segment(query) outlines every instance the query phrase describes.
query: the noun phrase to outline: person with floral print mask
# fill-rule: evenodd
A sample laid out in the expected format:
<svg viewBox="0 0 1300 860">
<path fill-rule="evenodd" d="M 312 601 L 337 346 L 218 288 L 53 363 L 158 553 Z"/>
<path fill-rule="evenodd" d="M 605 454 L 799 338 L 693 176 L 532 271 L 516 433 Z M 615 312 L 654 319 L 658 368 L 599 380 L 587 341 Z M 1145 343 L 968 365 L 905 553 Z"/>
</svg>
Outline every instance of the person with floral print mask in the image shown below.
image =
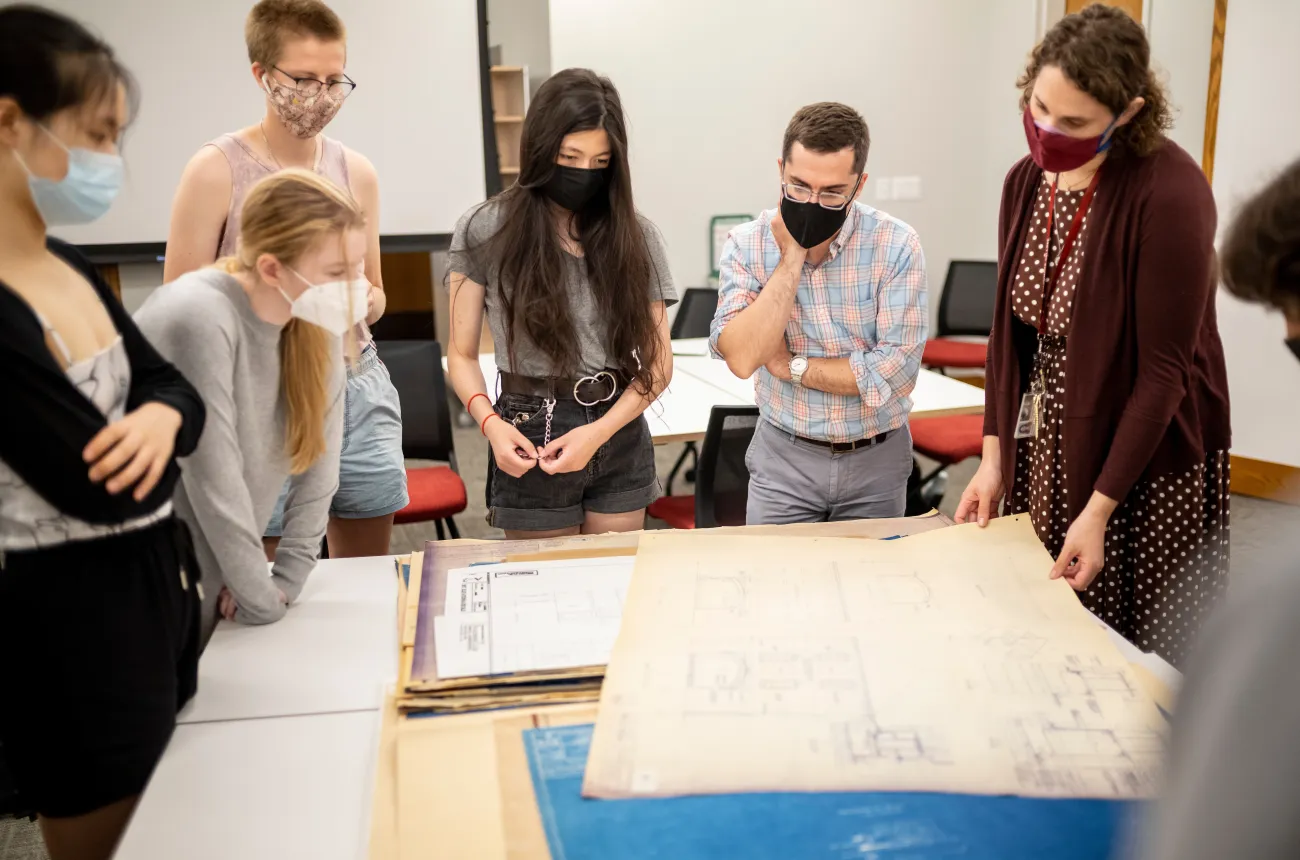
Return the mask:
<svg viewBox="0 0 1300 860">
<path fill-rule="evenodd" d="M 401 414 L 397 393 L 377 353 L 368 328 L 384 313 L 385 301 L 380 264 L 378 178 L 371 161 L 323 133 L 358 86 L 346 70 L 346 32 L 338 15 L 320 0 L 261 0 L 251 9 L 244 28 L 253 81 L 265 110 L 260 121 L 204 145 L 186 167 L 174 201 L 164 269 L 166 283 L 235 253 L 241 208 L 246 193 L 263 177 L 288 167 L 313 170 L 350 192 L 367 216 L 364 274 L 369 285 L 366 316 L 355 332 L 360 357 L 350 366 L 347 391 L 347 428 L 340 466 L 340 485 L 332 503 L 328 540 L 331 557 L 387 555 L 394 514 L 409 502 L 401 446 Z M 266 527 L 267 554 L 272 557 L 282 530 L 284 495 Z"/>
</svg>

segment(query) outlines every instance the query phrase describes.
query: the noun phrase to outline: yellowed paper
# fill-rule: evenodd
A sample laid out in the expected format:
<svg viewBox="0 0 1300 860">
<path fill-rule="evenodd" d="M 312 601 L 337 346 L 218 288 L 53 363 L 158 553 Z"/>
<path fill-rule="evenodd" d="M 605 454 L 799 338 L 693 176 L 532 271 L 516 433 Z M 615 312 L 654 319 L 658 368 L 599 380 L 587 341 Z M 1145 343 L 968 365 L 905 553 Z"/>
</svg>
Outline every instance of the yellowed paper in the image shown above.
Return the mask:
<svg viewBox="0 0 1300 860">
<path fill-rule="evenodd" d="M 398 715 L 391 692 L 385 698 L 382 715 L 380 739 L 376 763 L 371 815 L 368 860 L 400 860 L 398 839 L 396 766 Z"/>
<path fill-rule="evenodd" d="M 406 720 L 399 721 L 397 735 L 397 817 L 401 860 L 504 860 L 507 856 L 507 835 L 497 751 L 497 723 L 505 720 L 517 725 L 521 719 L 536 726 L 590 722 L 594 713 L 590 704 Z"/>
<path fill-rule="evenodd" d="M 1146 797 L 1154 790 L 1165 722 L 1123 658 L 1065 581 L 1047 579 L 1052 563 L 1025 516 L 995 520 L 987 529 L 963 525 L 892 541 L 643 534 L 621 632 L 606 674 L 583 793 L 599 797 L 757 791 L 908 790 L 1108 798 Z"/>
<path fill-rule="evenodd" d="M 552 710 L 512 719 L 503 716 L 495 724 L 496 749 L 507 857 L 511 860 L 552 860 L 538 806 L 523 736 L 525 731 L 544 726 L 565 726 L 594 723 L 596 715 L 595 707 L 559 711 Z"/>
</svg>

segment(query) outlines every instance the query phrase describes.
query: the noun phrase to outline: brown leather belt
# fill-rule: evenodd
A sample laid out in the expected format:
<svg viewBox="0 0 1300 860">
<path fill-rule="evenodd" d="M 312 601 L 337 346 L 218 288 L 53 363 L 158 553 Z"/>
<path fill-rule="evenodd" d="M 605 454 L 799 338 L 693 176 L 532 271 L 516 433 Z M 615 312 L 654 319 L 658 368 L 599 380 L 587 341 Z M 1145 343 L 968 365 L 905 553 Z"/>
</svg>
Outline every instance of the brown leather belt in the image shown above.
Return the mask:
<svg viewBox="0 0 1300 860">
<path fill-rule="evenodd" d="M 591 406 L 614 399 L 620 392 L 621 388 L 613 371 L 602 371 L 594 375 L 577 379 L 537 378 L 501 371 L 499 375 L 501 393 L 546 399 L 573 401 L 585 406 Z"/>
<path fill-rule="evenodd" d="M 886 441 L 896 430 L 890 430 L 875 436 L 849 442 L 834 442 L 818 439 L 813 439 L 795 435 L 794 439 L 829 449 L 834 453 L 843 453 L 850 452 L 865 448 L 873 447 Z"/>
</svg>

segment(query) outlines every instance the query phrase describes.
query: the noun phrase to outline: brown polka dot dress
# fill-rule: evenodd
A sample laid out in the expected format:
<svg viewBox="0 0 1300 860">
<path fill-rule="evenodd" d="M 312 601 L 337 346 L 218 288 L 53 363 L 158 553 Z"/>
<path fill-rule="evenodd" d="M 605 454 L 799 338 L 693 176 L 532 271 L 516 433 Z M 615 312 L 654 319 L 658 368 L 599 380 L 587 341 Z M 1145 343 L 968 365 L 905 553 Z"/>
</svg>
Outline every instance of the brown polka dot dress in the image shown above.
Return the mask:
<svg viewBox="0 0 1300 860">
<path fill-rule="evenodd" d="M 1226 588 L 1229 560 L 1229 469 L 1227 451 L 1212 451 L 1204 463 L 1183 474 L 1145 477 L 1137 483 L 1110 518 L 1105 541 L 1105 566 L 1087 590 L 1078 595 L 1086 607 L 1143 650 L 1153 651 L 1179 667 L 1205 615 Z M 1019 319 L 1037 328 L 1042 312 L 1048 316 L 1039 341 L 1031 378 L 1043 380 L 1042 420 L 1036 437 L 1018 440 L 1014 482 L 1007 499 L 1011 513 L 1029 513 L 1036 532 L 1054 558 L 1059 555 L 1070 524 L 1065 475 L 1064 410 L 1067 381 L 1066 347 L 1073 301 L 1087 301 L 1087 296 L 1075 297 L 1089 220 L 1085 211 L 1078 237 L 1067 260 L 1057 260 L 1066 234 L 1084 195 L 1084 191 L 1057 191 L 1056 213 L 1048 230 L 1048 206 L 1054 189 L 1045 179 L 1040 186 L 1013 291 L 1013 311 Z M 1047 308 L 1041 308 L 1046 277 L 1056 265 L 1063 266 Z"/>
</svg>

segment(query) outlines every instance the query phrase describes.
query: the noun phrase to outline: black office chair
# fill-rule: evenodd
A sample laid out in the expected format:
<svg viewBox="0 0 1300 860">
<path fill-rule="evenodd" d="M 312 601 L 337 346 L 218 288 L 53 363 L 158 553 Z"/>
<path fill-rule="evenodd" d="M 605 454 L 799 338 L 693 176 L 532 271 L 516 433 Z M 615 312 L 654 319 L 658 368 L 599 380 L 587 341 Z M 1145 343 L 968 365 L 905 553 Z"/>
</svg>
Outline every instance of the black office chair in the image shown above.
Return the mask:
<svg viewBox="0 0 1300 860">
<path fill-rule="evenodd" d="M 985 344 L 950 339 L 954 336 L 988 337 L 993 324 L 997 287 L 997 262 L 987 261 L 953 260 L 949 266 L 940 300 L 935 336 L 926 343 L 922 361 L 924 365 L 943 371 L 949 368 L 984 368 L 988 349 Z"/>
<path fill-rule="evenodd" d="M 413 340 L 436 340 L 436 332 L 433 311 L 431 309 L 420 311 L 398 311 L 387 313 L 369 328 L 375 340 L 380 341 Z"/>
<path fill-rule="evenodd" d="M 378 352 L 392 379 L 401 399 L 403 432 L 403 453 L 405 458 L 440 461 L 449 465 L 407 469 L 409 504 L 395 515 L 395 524 L 435 521 L 438 539 L 461 536 L 453 517 L 467 508 L 466 488 L 458 473 L 440 345 L 436 340 L 397 340 L 376 342 Z"/>
<path fill-rule="evenodd" d="M 707 288 L 687 288 L 682 296 L 678 307 L 678 311 L 671 328 L 672 339 L 709 337 L 719 298 L 717 289 Z"/>
<path fill-rule="evenodd" d="M 695 495 L 662 497 L 650 505 L 648 513 L 676 528 L 706 528 L 745 524 L 749 481 L 750 477 L 745 458 L 759 419 L 758 407 L 742 406 L 713 406 L 699 458 L 699 474 Z"/>
<path fill-rule="evenodd" d="M 711 288 L 687 288 L 682 297 L 671 330 L 672 339 L 709 337 L 719 298 L 718 290 Z M 691 464 L 683 476 L 687 482 L 695 483 L 698 466 L 698 450 L 694 442 L 687 442 L 669 474 L 666 484 L 667 494 L 672 495 L 672 484 L 689 458 Z"/>
</svg>

